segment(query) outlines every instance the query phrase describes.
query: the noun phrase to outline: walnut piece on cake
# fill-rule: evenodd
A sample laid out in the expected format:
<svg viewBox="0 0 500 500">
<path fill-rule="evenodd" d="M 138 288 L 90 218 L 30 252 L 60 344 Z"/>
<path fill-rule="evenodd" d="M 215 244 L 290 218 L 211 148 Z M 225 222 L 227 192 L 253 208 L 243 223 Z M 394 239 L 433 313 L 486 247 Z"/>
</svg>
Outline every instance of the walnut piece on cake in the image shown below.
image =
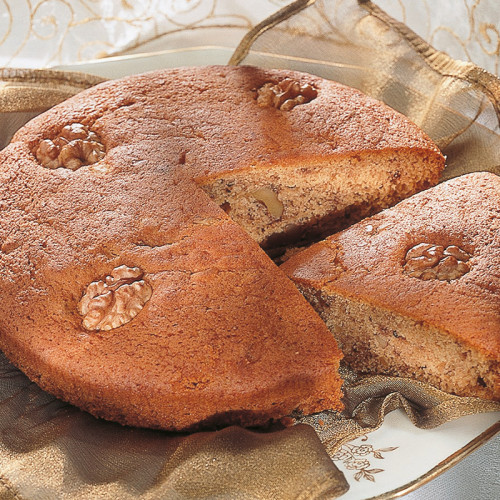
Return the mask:
<svg viewBox="0 0 500 500">
<path fill-rule="evenodd" d="M 427 243 L 421 243 L 408 250 L 405 259 L 404 271 L 407 275 L 425 280 L 436 279 L 442 281 L 451 281 L 459 278 L 471 270 L 468 262 L 471 256 L 466 252 L 455 245 L 451 245 L 446 247 Z"/>
<path fill-rule="evenodd" d="M 110 330 L 121 326 L 129 322 L 139 313 L 152 295 L 152 287 L 142 279 L 144 274 L 138 267 L 131 268 L 123 265 L 114 269 L 105 279 L 90 283 L 78 305 L 78 311 L 83 317 L 83 327 L 88 330 Z"/>
<path fill-rule="evenodd" d="M 273 107 L 285 111 L 289 111 L 298 105 L 308 103 L 317 97 L 318 93 L 315 87 L 309 84 L 303 84 L 290 78 L 286 78 L 278 83 L 267 82 L 257 90 L 257 102 L 260 107 Z"/>
<path fill-rule="evenodd" d="M 45 139 L 40 142 L 34 154 L 38 161 L 46 168 L 53 169 L 63 167 L 74 171 L 83 166 L 94 164 L 100 160 L 105 156 L 105 148 L 97 134 L 90 130 L 86 126 L 79 123 L 73 123 L 65 126 L 61 131 L 60 134 L 53 139 Z"/>
</svg>

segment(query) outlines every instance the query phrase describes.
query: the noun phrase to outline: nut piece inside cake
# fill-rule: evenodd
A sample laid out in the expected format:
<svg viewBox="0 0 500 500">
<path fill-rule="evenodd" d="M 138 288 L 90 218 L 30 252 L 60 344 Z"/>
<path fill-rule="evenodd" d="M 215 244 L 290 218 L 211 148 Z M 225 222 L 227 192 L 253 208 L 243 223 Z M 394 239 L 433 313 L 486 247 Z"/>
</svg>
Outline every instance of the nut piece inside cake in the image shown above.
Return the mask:
<svg viewBox="0 0 500 500">
<path fill-rule="evenodd" d="M 264 187 L 256 190 L 250 194 L 257 200 L 263 203 L 266 207 L 269 214 L 276 219 L 280 219 L 283 214 L 284 209 L 283 205 L 276 194 L 272 189 Z"/>
</svg>

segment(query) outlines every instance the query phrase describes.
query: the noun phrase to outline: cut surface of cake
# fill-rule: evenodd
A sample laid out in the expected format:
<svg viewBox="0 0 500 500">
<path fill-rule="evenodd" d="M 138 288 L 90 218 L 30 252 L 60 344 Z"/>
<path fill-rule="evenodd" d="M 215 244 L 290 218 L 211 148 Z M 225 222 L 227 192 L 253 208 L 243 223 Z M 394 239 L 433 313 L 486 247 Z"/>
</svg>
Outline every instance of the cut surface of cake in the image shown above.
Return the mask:
<svg viewBox="0 0 500 500">
<path fill-rule="evenodd" d="M 475 173 L 453 179 L 414 196 L 325 240 L 290 258 L 282 267 L 322 317 L 337 339 L 344 353 L 346 362 L 356 370 L 369 373 L 381 373 L 415 378 L 429 383 L 447 392 L 496 400 L 500 399 L 500 178 L 493 173 Z"/>
<path fill-rule="evenodd" d="M 105 83 L 80 94 L 27 123 L 0 154 L 0 265 L 0 347 L 11 361 L 44 389 L 100 417 L 132 425 L 175 430 L 187 430 L 231 424 L 260 425 L 298 409 L 305 413 L 341 408 L 340 352 L 333 337 L 313 309 L 258 245 L 292 233 L 298 226 L 325 227 L 377 210 L 437 182 L 445 161 L 434 144 L 413 124 L 383 104 L 347 87 L 307 74 L 247 67 L 209 67 L 166 70 Z"/>
</svg>

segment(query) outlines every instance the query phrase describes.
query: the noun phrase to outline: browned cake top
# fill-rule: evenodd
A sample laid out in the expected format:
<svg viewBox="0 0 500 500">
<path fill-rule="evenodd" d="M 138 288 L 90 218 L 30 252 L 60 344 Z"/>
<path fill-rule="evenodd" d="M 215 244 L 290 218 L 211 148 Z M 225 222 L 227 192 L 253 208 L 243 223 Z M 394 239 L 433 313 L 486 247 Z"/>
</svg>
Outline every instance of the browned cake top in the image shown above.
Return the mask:
<svg viewBox="0 0 500 500">
<path fill-rule="evenodd" d="M 102 84 L 80 94 L 68 102 L 51 110 L 49 119 L 45 116 L 32 121 L 15 139 L 33 145 L 38 141 L 58 133 L 63 125 L 70 123 L 84 123 L 98 133 L 107 150 L 106 164 L 113 163 L 113 173 L 119 173 L 113 159 L 115 154 L 127 154 L 131 147 L 151 151 L 150 157 L 161 161 L 182 178 L 197 179 L 215 176 L 234 169 L 248 169 L 271 164 L 297 163 L 301 160 L 359 151 L 407 148 L 420 148 L 441 159 L 441 154 L 433 142 L 412 122 L 384 104 L 349 87 L 308 74 L 246 67 L 184 68 L 151 73 Z M 316 97 L 289 110 L 277 109 L 276 104 L 260 99 L 268 82 L 282 82 L 285 78 L 298 83 L 307 96 L 307 89 L 314 89 Z M 280 95 L 280 90 L 269 90 L 273 96 Z"/>
<path fill-rule="evenodd" d="M 0 340 L 2 349 L 40 385 L 99 414 L 132 424 L 182 428 L 242 401 L 258 401 L 265 389 L 278 401 L 288 387 L 297 394 L 296 406 L 308 397 L 324 400 L 323 406 L 333 405 L 338 395 L 328 389 L 339 384 L 335 369 L 341 354 L 325 326 L 293 286 L 236 224 L 198 188 L 196 182 L 235 169 L 263 168 L 268 164 L 296 164 L 306 157 L 324 157 L 369 149 L 420 148 L 439 159 L 439 151 L 417 127 L 384 105 L 349 88 L 308 75 L 251 68 L 212 67 L 167 70 L 105 83 L 82 93 L 29 123 L 0 154 L 0 266 Z M 127 416 L 101 408 L 106 400 L 125 401 Z"/>
<path fill-rule="evenodd" d="M 418 321 L 440 328 L 493 359 L 500 358 L 500 177 L 490 173 L 474 173 L 454 179 L 416 195 L 323 241 L 294 256 L 281 267 L 296 282 L 323 290 L 327 293 L 336 293 L 388 309 Z"/>
</svg>

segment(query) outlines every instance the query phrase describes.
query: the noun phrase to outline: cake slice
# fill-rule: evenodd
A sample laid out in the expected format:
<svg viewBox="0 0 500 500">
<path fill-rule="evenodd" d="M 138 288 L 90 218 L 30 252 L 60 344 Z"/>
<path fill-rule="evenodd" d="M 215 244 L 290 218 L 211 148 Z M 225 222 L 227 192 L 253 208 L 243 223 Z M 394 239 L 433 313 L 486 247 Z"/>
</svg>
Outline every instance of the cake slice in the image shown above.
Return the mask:
<svg viewBox="0 0 500 500">
<path fill-rule="evenodd" d="M 499 400 L 500 394 L 500 177 L 490 173 L 474 173 L 454 179 L 416 195 L 321 242 L 290 258 L 282 267 L 321 316 L 340 344 L 348 364 L 357 371 L 375 374 L 380 373 L 413 378 L 427 382 L 445 391 L 459 395 Z"/>
</svg>

